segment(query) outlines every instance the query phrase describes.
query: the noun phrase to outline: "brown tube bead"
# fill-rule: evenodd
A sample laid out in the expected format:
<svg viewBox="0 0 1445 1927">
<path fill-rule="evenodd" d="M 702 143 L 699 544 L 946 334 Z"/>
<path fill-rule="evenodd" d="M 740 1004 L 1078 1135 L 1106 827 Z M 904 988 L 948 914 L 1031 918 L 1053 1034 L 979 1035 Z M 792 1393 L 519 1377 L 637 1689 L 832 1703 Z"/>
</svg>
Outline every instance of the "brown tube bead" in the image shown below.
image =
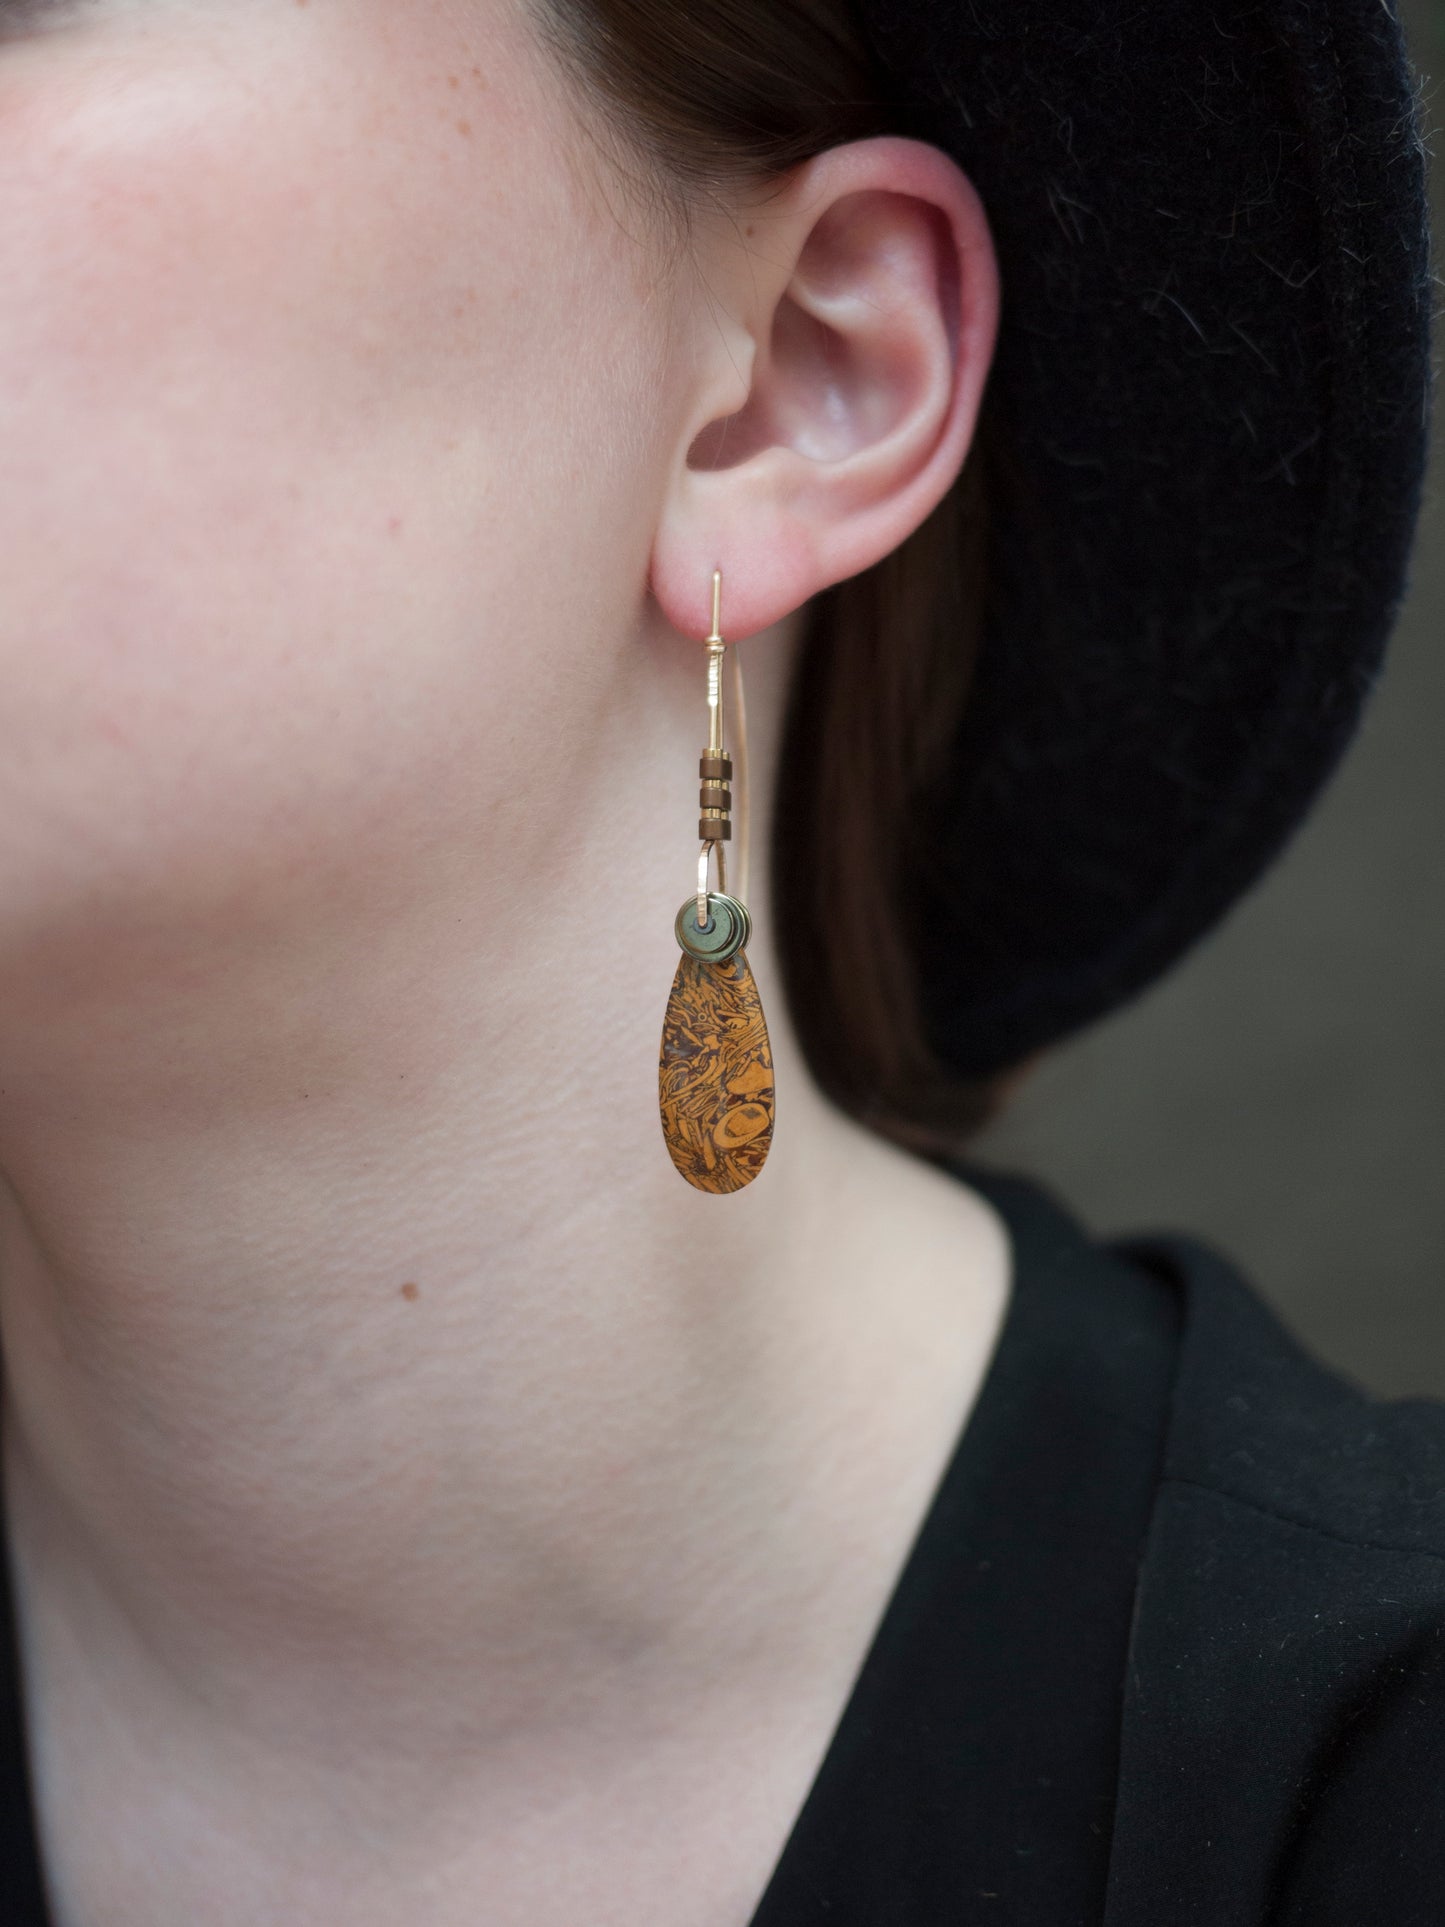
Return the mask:
<svg viewBox="0 0 1445 1927">
<path fill-rule="evenodd" d="M 701 839 L 712 841 L 730 840 L 731 836 L 731 823 L 726 817 L 702 817 L 699 821 L 699 835 Z"/>
<path fill-rule="evenodd" d="M 720 780 L 724 782 L 730 781 L 732 776 L 732 757 L 725 753 L 718 755 L 704 752 L 699 761 L 699 775 L 705 780 Z"/>
<path fill-rule="evenodd" d="M 725 786 L 710 784 L 702 784 L 700 791 L 700 806 L 704 808 L 718 808 L 726 811 L 731 809 L 731 790 Z"/>
</svg>

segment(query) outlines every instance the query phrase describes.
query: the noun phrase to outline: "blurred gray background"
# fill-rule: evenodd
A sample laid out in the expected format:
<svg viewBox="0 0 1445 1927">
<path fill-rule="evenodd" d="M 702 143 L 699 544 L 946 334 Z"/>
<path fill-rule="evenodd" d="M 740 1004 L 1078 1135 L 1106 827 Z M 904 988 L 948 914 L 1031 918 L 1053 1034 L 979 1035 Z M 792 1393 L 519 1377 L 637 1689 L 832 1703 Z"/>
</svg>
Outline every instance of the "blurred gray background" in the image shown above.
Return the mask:
<svg viewBox="0 0 1445 1927">
<path fill-rule="evenodd" d="M 1433 457 L 1406 604 L 1383 681 L 1343 767 L 1280 863 L 1174 974 L 1123 1012 L 1051 1054 L 1020 1089 L 1007 1115 L 975 1144 L 981 1162 L 1029 1171 L 1049 1181 L 1096 1232 L 1187 1229 L 1234 1258 L 1315 1352 L 1378 1392 L 1445 1394 L 1445 381 L 1441 381 Z M 1445 127 L 1445 0 L 1406 0 L 1404 15 L 1431 131 Z M 1437 285 L 1445 267 L 1445 136 L 1432 133 Z M 1436 285 L 1436 368 L 1445 354 L 1445 293 Z"/>
</svg>

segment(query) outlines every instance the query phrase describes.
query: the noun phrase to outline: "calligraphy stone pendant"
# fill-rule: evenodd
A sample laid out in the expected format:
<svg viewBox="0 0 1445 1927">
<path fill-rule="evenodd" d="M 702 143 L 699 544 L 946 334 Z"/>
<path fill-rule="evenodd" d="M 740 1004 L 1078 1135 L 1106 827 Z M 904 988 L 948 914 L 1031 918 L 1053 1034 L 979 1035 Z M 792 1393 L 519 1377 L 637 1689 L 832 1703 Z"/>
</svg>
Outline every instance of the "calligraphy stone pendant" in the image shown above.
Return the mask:
<svg viewBox="0 0 1445 1927">
<path fill-rule="evenodd" d="M 664 1018 L 659 1071 L 660 1110 L 665 1141 L 675 1167 L 695 1188 L 714 1193 L 739 1191 L 758 1174 L 769 1152 L 774 1122 L 774 1079 L 770 1045 L 760 997 L 743 949 L 750 931 L 750 916 L 741 901 L 720 893 L 708 893 L 706 923 L 698 926 L 696 898 L 690 897 L 679 912 L 674 926 L 682 950 Z"/>
</svg>

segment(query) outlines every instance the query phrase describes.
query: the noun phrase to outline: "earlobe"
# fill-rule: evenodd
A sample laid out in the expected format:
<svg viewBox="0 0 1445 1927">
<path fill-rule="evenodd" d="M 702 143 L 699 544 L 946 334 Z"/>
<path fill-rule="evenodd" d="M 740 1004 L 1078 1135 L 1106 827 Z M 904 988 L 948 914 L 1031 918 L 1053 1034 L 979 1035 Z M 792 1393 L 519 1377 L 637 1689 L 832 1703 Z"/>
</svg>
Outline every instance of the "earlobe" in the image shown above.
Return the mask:
<svg viewBox="0 0 1445 1927">
<path fill-rule="evenodd" d="M 902 542 L 930 513 L 959 473 L 971 439 L 997 331 L 997 271 L 986 216 L 967 178 L 938 148 L 889 136 L 831 149 L 799 169 L 759 222 L 750 245 L 720 243 L 704 274 L 710 293 L 748 331 L 753 351 L 744 401 L 734 412 L 689 422 L 658 528 L 652 563 L 652 589 L 672 624 L 685 634 L 703 634 L 711 569 L 718 564 L 727 572 L 733 636 L 740 638 L 775 624 L 825 587 L 866 569 Z M 717 374 L 705 349 L 697 394 Z M 719 335 L 716 350 L 737 370 L 737 355 Z"/>
</svg>

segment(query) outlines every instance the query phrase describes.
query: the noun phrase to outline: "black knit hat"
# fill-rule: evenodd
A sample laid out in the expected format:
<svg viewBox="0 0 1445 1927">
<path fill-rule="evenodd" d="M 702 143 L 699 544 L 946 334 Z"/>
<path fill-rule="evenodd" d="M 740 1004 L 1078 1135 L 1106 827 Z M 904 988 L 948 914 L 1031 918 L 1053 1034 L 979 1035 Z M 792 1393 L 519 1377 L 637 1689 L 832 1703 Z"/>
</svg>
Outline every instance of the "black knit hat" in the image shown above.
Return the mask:
<svg viewBox="0 0 1445 1927">
<path fill-rule="evenodd" d="M 1427 446 L 1429 282 L 1423 139 L 1398 24 L 1385 0 L 858 0 L 861 19 L 896 90 L 898 126 L 952 153 L 980 191 L 996 239 L 1003 292 L 999 341 L 984 403 L 1010 456 L 1009 492 L 992 517 L 983 644 L 932 855 L 923 968 L 928 1028 L 945 1060 L 969 1076 L 1006 1067 L 1117 1005 L 1159 974 L 1239 897 L 1280 849 L 1343 752 L 1373 681 L 1402 588 Z"/>
</svg>

